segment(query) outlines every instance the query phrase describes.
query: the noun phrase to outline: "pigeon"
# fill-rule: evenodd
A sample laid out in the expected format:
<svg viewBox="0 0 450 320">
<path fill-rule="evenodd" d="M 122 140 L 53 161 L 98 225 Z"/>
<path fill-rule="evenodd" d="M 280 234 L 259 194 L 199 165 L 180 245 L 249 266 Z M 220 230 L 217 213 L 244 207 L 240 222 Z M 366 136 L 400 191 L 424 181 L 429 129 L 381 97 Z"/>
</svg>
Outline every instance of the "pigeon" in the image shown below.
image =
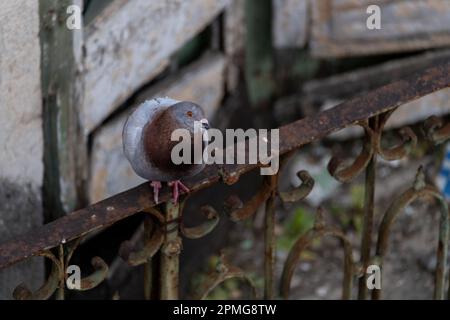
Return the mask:
<svg viewBox="0 0 450 320">
<path fill-rule="evenodd" d="M 129 116 L 124 126 L 122 136 L 124 153 L 137 175 L 150 181 L 150 185 L 153 189 L 154 202 L 158 203 L 160 190 L 164 181 L 172 188 L 173 202 L 178 202 L 180 188 L 184 193 L 190 190 L 179 180 L 199 174 L 205 167 L 204 161 L 176 164 L 171 160 L 171 150 L 180 141 L 171 141 L 172 132 L 177 129 L 187 129 L 190 133 L 192 146 L 194 142 L 194 121 L 198 121 L 201 125 L 200 130 L 203 148 L 209 124 L 201 107 L 192 102 L 176 100 L 166 97 L 148 100 L 139 105 Z"/>
</svg>

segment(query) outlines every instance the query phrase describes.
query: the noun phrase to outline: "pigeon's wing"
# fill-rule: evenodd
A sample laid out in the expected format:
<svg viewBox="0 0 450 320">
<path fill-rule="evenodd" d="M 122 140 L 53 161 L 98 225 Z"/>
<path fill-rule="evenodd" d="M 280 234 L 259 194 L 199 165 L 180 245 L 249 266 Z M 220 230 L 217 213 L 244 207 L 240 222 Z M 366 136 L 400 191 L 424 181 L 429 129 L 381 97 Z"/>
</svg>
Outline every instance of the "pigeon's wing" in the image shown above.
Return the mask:
<svg viewBox="0 0 450 320">
<path fill-rule="evenodd" d="M 164 173 L 152 166 L 145 156 L 143 140 L 143 129 L 147 124 L 155 119 L 156 115 L 179 101 L 173 99 L 167 98 L 155 98 L 144 102 L 135 109 L 128 118 L 124 126 L 123 132 L 122 134 L 124 154 L 137 174 L 142 177 L 149 180 L 164 180 Z"/>
</svg>

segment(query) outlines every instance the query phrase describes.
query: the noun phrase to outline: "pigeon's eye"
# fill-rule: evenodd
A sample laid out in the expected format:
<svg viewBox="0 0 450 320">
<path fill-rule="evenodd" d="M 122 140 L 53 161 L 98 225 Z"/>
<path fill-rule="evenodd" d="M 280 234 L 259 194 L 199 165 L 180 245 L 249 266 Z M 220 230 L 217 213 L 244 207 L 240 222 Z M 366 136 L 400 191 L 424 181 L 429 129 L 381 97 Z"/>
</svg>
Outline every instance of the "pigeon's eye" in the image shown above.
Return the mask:
<svg viewBox="0 0 450 320">
<path fill-rule="evenodd" d="M 189 111 L 186 113 L 188 117 L 192 117 L 193 115 L 192 111 Z"/>
</svg>

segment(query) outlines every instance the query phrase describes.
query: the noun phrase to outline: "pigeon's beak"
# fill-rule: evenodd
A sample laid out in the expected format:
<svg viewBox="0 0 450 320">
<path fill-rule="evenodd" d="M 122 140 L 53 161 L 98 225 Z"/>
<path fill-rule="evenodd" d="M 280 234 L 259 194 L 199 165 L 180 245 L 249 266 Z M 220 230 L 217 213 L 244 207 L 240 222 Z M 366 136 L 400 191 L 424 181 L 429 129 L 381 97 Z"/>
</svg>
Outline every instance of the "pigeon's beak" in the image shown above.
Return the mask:
<svg viewBox="0 0 450 320">
<path fill-rule="evenodd" d="M 209 124 L 207 120 L 203 120 L 205 121 L 202 121 L 202 125 L 203 129 L 207 130 L 211 128 L 210 127 Z"/>
<path fill-rule="evenodd" d="M 204 147 L 208 144 L 209 140 L 208 130 L 210 129 L 209 123 L 207 119 L 202 119 L 201 122 L 202 127 L 203 131 L 202 136 L 204 144 Z"/>
</svg>

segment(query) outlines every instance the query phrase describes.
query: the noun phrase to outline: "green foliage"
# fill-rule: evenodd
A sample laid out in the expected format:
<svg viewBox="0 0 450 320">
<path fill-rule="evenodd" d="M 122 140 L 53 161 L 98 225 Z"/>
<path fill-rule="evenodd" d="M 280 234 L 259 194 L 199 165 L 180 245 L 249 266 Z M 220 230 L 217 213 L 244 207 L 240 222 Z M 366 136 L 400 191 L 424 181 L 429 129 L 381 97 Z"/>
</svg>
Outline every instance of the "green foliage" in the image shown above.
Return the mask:
<svg viewBox="0 0 450 320">
<path fill-rule="evenodd" d="M 352 186 L 350 192 L 352 207 L 356 209 L 361 209 L 360 210 L 364 208 L 364 206 L 365 186 L 361 184 L 357 184 Z"/>
<path fill-rule="evenodd" d="M 359 234 L 362 232 L 363 218 L 364 201 L 365 193 L 365 187 L 362 183 L 351 186 L 349 193 L 351 202 L 349 206 L 344 206 L 335 204 L 330 206 L 330 212 L 336 220 L 337 219 L 344 230 L 348 229 L 353 227 Z"/>
<path fill-rule="evenodd" d="M 352 218 L 349 214 L 349 212 L 348 208 L 336 205 L 331 205 L 329 210 L 330 210 L 331 215 L 336 218 L 343 227 L 344 229 L 348 228 L 351 224 L 352 222 Z"/>
<path fill-rule="evenodd" d="M 297 238 L 308 230 L 313 227 L 314 223 L 314 216 L 312 213 L 301 207 L 299 207 L 292 216 L 285 220 L 283 224 L 283 232 L 281 236 L 277 240 L 277 247 L 282 250 L 289 250 Z"/>
<path fill-rule="evenodd" d="M 365 186 L 361 184 L 352 186 L 350 193 L 352 202 L 352 208 L 351 212 L 353 213 L 351 216 L 351 221 L 354 227 L 358 234 L 362 234 L 363 222 L 363 212 L 364 206 L 365 190 Z"/>
</svg>

